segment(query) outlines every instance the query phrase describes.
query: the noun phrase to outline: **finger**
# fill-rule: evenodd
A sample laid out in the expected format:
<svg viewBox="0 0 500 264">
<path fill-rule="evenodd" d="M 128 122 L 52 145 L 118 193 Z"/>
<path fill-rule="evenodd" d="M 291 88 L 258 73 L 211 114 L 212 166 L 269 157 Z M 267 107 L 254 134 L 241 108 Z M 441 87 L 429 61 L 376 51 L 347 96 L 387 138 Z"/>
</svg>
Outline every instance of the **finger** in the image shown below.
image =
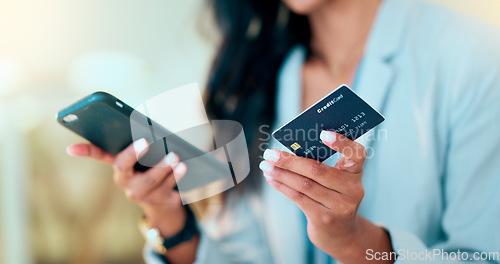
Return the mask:
<svg viewBox="0 0 500 264">
<path fill-rule="evenodd" d="M 173 174 L 174 174 L 174 178 L 175 184 L 173 181 L 172 184 L 171 188 L 175 187 L 176 183 L 179 182 L 186 173 L 187 171 L 187 167 L 185 163 L 184 162 L 180 162 L 174 169 Z"/>
<path fill-rule="evenodd" d="M 339 160 L 338 160 L 334 166 L 334 168 L 347 172 L 351 171 L 351 169 L 350 169 L 354 164 L 355 163 L 351 160 L 345 157 L 343 157 Z"/>
<path fill-rule="evenodd" d="M 345 193 L 350 190 L 351 186 L 357 184 L 357 177 L 353 177 L 352 173 L 345 172 L 339 169 L 333 168 L 328 166 L 325 168 L 311 168 L 308 173 L 301 174 L 296 172 L 275 166 L 267 161 L 263 161 L 260 165 L 261 170 L 267 175 L 274 177 L 272 178 L 280 177 L 280 178 L 288 172 L 307 178 L 327 188 L 335 191 L 341 193 Z M 313 166 L 318 166 L 322 163 L 313 163 Z"/>
<path fill-rule="evenodd" d="M 338 196 L 342 194 L 340 193 L 347 190 L 339 190 L 331 189 L 309 178 L 291 171 L 276 167 L 266 161 L 262 161 L 259 166 L 263 171 L 265 176 L 271 177 L 273 179 L 297 191 L 306 195 L 315 201 L 319 203 L 328 208 L 332 208 Z M 346 185 L 341 185 L 337 187 L 346 188 Z"/>
<path fill-rule="evenodd" d="M 323 143 L 332 149 L 341 153 L 345 157 L 344 164 L 342 164 L 342 168 L 346 171 L 353 173 L 359 173 L 362 169 L 367 155 L 366 150 L 364 146 L 340 134 L 330 131 L 323 130 L 320 135 L 320 139 L 321 139 Z"/>
<path fill-rule="evenodd" d="M 124 174 L 125 175 L 133 175 L 130 173 L 124 173 L 133 171 L 134 166 L 137 161 L 139 156 L 143 155 L 147 150 L 149 146 L 148 142 L 143 138 L 136 141 L 118 154 L 115 159 L 114 166 L 115 170 Z"/>
<path fill-rule="evenodd" d="M 166 198 L 166 204 L 172 206 L 179 206 L 183 204 L 182 201 L 180 194 L 178 191 L 173 191 L 169 193 Z"/>
<path fill-rule="evenodd" d="M 177 182 L 176 179 L 177 177 L 181 178 L 185 175 L 186 169 L 184 163 L 180 163 L 174 168 L 174 172 L 177 168 L 177 172 L 172 173 L 167 176 L 164 180 L 161 185 L 154 190 L 147 196 L 145 201 L 151 204 L 164 204 L 175 205 L 182 204 L 180 197 L 180 193 L 173 190 Z M 178 176 L 174 176 L 175 173 Z"/>
<path fill-rule="evenodd" d="M 330 188 L 334 189 L 345 180 L 348 180 L 348 177 L 344 177 L 347 173 L 341 170 L 334 168 L 315 160 L 296 156 L 290 153 L 272 149 L 268 149 L 264 152 L 263 156 L 265 160 L 275 166 L 289 170 L 312 179 Z"/>
<path fill-rule="evenodd" d="M 115 158 L 114 156 L 108 153 L 103 150 L 92 144 L 80 143 L 81 144 L 76 144 L 68 146 L 66 150 L 69 155 L 73 156 L 84 157 L 88 157 L 95 160 L 109 164 L 111 164 L 114 162 Z"/>
<path fill-rule="evenodd" d="M 164 158 L 164 162 L 168 167 L 168 174 L 165 178 L 164 183 L 161 183 L 165 186 L 162 186 L 164 190 L 170 190 L 175 187 L 178 180 L 183 177 L 186 171 L 186 165 L 183 163 L 179 163 L 179 158 L 177 154 L 171 152 Z M 150 169 L 151 172 L 148 171 L 147 173 L 161 173 L 165 171 L 165 168 L 157 167 Z M 176 168 L 180 166 L 180 170 Z"/>
<path fill-rule="evenodd" d="M 178 156 L 173 153 L 170 153 L 165 157 L 158 163 L 154 167 L 143 173 L 132 178 L 128 187 L 127 192 L 128 192 L 127 196 L 133 200 L 141 200 L 161 185 L 168 178 L 173 178 L 173 168 L 178 162 Z M 129 197 L 133 195 L 133 198 Z"/>
<path fill-rule="evenodd" d="M 172 152 L 170 152 L 159 162 L 156 165 L 145 172 L 142 174 L 147 176 L 150 175 L 163 175 L 167 172 L 170 173 L 172 172 L 174 167 L 179 163 L 179 156 Z"/>
<path fill-rule="evenodd" d="M 162 189 L 162 192 L 166 192 L 170 190 L 173 190 L 177 183 L 185 174 L 187 170 L 187 169 L 186 165 L 183 162 L 175 164 L 175 165 L 172 172 L 168 174 L 161 186 L 158 187 Z"/>
<path fill-rule="evenodd" d="M 314 218 L 316 219 L 320 217 L 322 211 L 326 209 L 323 205 L 313 200 L 306 195 L 293 189 L 286 185 L 275 180 L 271 178 L 266 177 L 266 181 L 275 189 L 283 194 L 291 200 L 305 213 L 308 218 Z"/>
</svg>

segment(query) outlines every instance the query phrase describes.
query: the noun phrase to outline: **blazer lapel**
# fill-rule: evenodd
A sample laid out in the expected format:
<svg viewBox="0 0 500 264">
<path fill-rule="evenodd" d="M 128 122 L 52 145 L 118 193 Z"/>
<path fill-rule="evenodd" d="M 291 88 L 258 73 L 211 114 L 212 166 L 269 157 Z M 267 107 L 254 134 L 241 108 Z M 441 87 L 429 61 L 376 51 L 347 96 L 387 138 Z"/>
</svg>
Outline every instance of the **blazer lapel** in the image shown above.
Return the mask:
<svg viewBox="0 0 500 264">
<path fill-rule="evenodd" d="M 381 5 L 371 31 L 361 66 L 357 74 L 359 78 L 356 84 L 356 92 L 372 106 L 382 114 L 385 112 L 385 105 L 390 94 L 393 79 L 395 74 L 392 62 L 397 55 L 403 39 L 408 15 L 411 6 L 412 0 L 385 0 Z M 375 138 L 372 134 L 376 133 L 376 129 L 374 129 L 357 140 L 367 148 L 371 146 L 374 140 L 368 140 Z"/>
<path fill-rule="evenodd" d="M 263 179 L 262 194 L 264 203 L 263 206 L 265 219 L 263 223 L 266 230 L 268 241 L 273 257 L 274 263 L 281 264 L 300 264 L 305 263 L 306 259 L 307 238 L 306 229 L 306 224 L 303 220 L 303 214 L 296 204 L 285 196 L 274 189 Z M 280 70 L 278 82 L 276 101 L 276 117 L 273 130 L 284 124 L 300 113 L 302 92 L 301 87 L 301 72 L 306 54 L 305 48 L 301 46 L 296 46 L 289 53 Z M 273 148 L 287 151 L 287 149 L 272 139 L 269 148 Z"/>
</svg>

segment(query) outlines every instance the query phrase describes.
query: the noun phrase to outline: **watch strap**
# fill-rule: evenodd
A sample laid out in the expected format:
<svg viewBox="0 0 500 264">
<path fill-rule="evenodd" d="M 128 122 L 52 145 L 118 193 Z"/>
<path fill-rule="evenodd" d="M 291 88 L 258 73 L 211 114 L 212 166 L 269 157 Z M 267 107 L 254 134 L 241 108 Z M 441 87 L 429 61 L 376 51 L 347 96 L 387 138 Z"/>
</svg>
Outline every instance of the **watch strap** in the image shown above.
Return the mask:
<svg viewBox="0 0 500 264">
<path fill-rule="evenodd" d="M 191 240 L 194 235 L 197 234 L 198 230 L 196 225 L 196 221 L 193 213 L 189 206 L 184 206 L 186 213 L 186 221 L 184 226 L 183 229 L 174 235 L 167 238 L 164 238 L 163 245 L 167 250 L 168 250 L 182 243 L 183 242 Z"/>
</svg>

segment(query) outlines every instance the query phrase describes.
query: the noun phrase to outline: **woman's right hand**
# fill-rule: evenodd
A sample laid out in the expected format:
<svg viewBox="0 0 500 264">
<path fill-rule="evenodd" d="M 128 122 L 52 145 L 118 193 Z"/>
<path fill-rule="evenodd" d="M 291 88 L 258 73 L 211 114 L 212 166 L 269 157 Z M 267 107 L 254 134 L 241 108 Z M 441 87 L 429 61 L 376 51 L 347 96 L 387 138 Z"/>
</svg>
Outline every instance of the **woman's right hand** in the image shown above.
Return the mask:
<svg viewBox="0 0 500 264">
<path fill-rule="evenodd" d="M 186 165 L 180 161 L 176 154 L 170 153 L 159 162 L 156 166 L 151 168 L 145 172 L 139 172 L 134 170 L 134 166 L 140 154 L 146 153 L 149 145 L 145 139 L 140 139 L 115 156 L 108 153 L 94 145 L 85 143 L 72 145 L 67 148 L 68 154 L 73 156 L 86 157 L 112 165 L 114 172 L 113 178 L 116 185 L 124 191 L 128 199 L 140 205 L 151 225 L 159 229 L 162 236 L 167 237 L 176 233 L 183 227 L 185 219 L 185 212 L 178 192 L 174 190 L 176 183 L 176 178 L 179 179 L 186 173 Z"/>
</svg>

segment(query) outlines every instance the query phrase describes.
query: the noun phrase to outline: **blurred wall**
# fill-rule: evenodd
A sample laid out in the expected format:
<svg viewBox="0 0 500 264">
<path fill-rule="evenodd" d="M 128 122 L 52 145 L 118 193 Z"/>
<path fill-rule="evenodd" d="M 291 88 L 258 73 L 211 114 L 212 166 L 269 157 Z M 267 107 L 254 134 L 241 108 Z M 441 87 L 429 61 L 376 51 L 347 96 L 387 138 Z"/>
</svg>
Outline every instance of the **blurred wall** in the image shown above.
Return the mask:
<svg viewBox="0 0 500 264">
<path fill-rule="evenodd" d="M 53 117 L 55 112 L 79 98 L 96 90 L 106 90 L 135 106 L 147 99 L 167 89 L 197 81 L 203 86 L 217 37 L 205 38 L 199 34 L 200 25 L 205 25 L 210 33 L 210 19 L 202 15 L 205 8 L 202 0 L 179 1 L 163 0 L 140 1 L 136 0 L 78 1 L 48 0 L 0 0 L 0 210 L 0 262 L 21 264 L 26 263 L 140 263 L 143 240 L 136 228 L 136 222 L 141 213 L 137 207 L 127 201 L 119 190 L 114 187 L 108 167 L 91 161 L 68 157 L 65 153 L 65 146 L 80 139 L 57 125 Z M 500 0 L 434 0 L 500 25 Z"/>
<path fill-rule="evenodd" d="M 493 24 L 500 26 L 500 0 L 438 0 L 427 0 L 428 2 L 432 2 L 451 7 L 464 13 L 467 13 L 480 18 Z"/>
<path fill-rule="evenodd" d="M 137 221 L 141 215 L 140 210 L 125 199 L 124 195 L 113 184 L 109 167 L 87 160 L 66 156 L 65 146 L 82 140 L 59 126 L 54 119 L 54 113 L 78 99 L 96 90 L 106 90 L 134 106 L 167 89 L 193 82 L 203 83 L 211 56 L 213 39 L 205 39 L 198 33 L 210 20 L 201 16 L 205 7 L 202 0 L 180 1 L 153 0 L 149 1 L 125 0 L 112 0 L 104 1 L 20 0 L 12 1 L 0 0 L 0 190 L 1 221 L 0 238 L 0 263 L 140 263 L 143 240 L 137 229 Z"/>
</svg>

